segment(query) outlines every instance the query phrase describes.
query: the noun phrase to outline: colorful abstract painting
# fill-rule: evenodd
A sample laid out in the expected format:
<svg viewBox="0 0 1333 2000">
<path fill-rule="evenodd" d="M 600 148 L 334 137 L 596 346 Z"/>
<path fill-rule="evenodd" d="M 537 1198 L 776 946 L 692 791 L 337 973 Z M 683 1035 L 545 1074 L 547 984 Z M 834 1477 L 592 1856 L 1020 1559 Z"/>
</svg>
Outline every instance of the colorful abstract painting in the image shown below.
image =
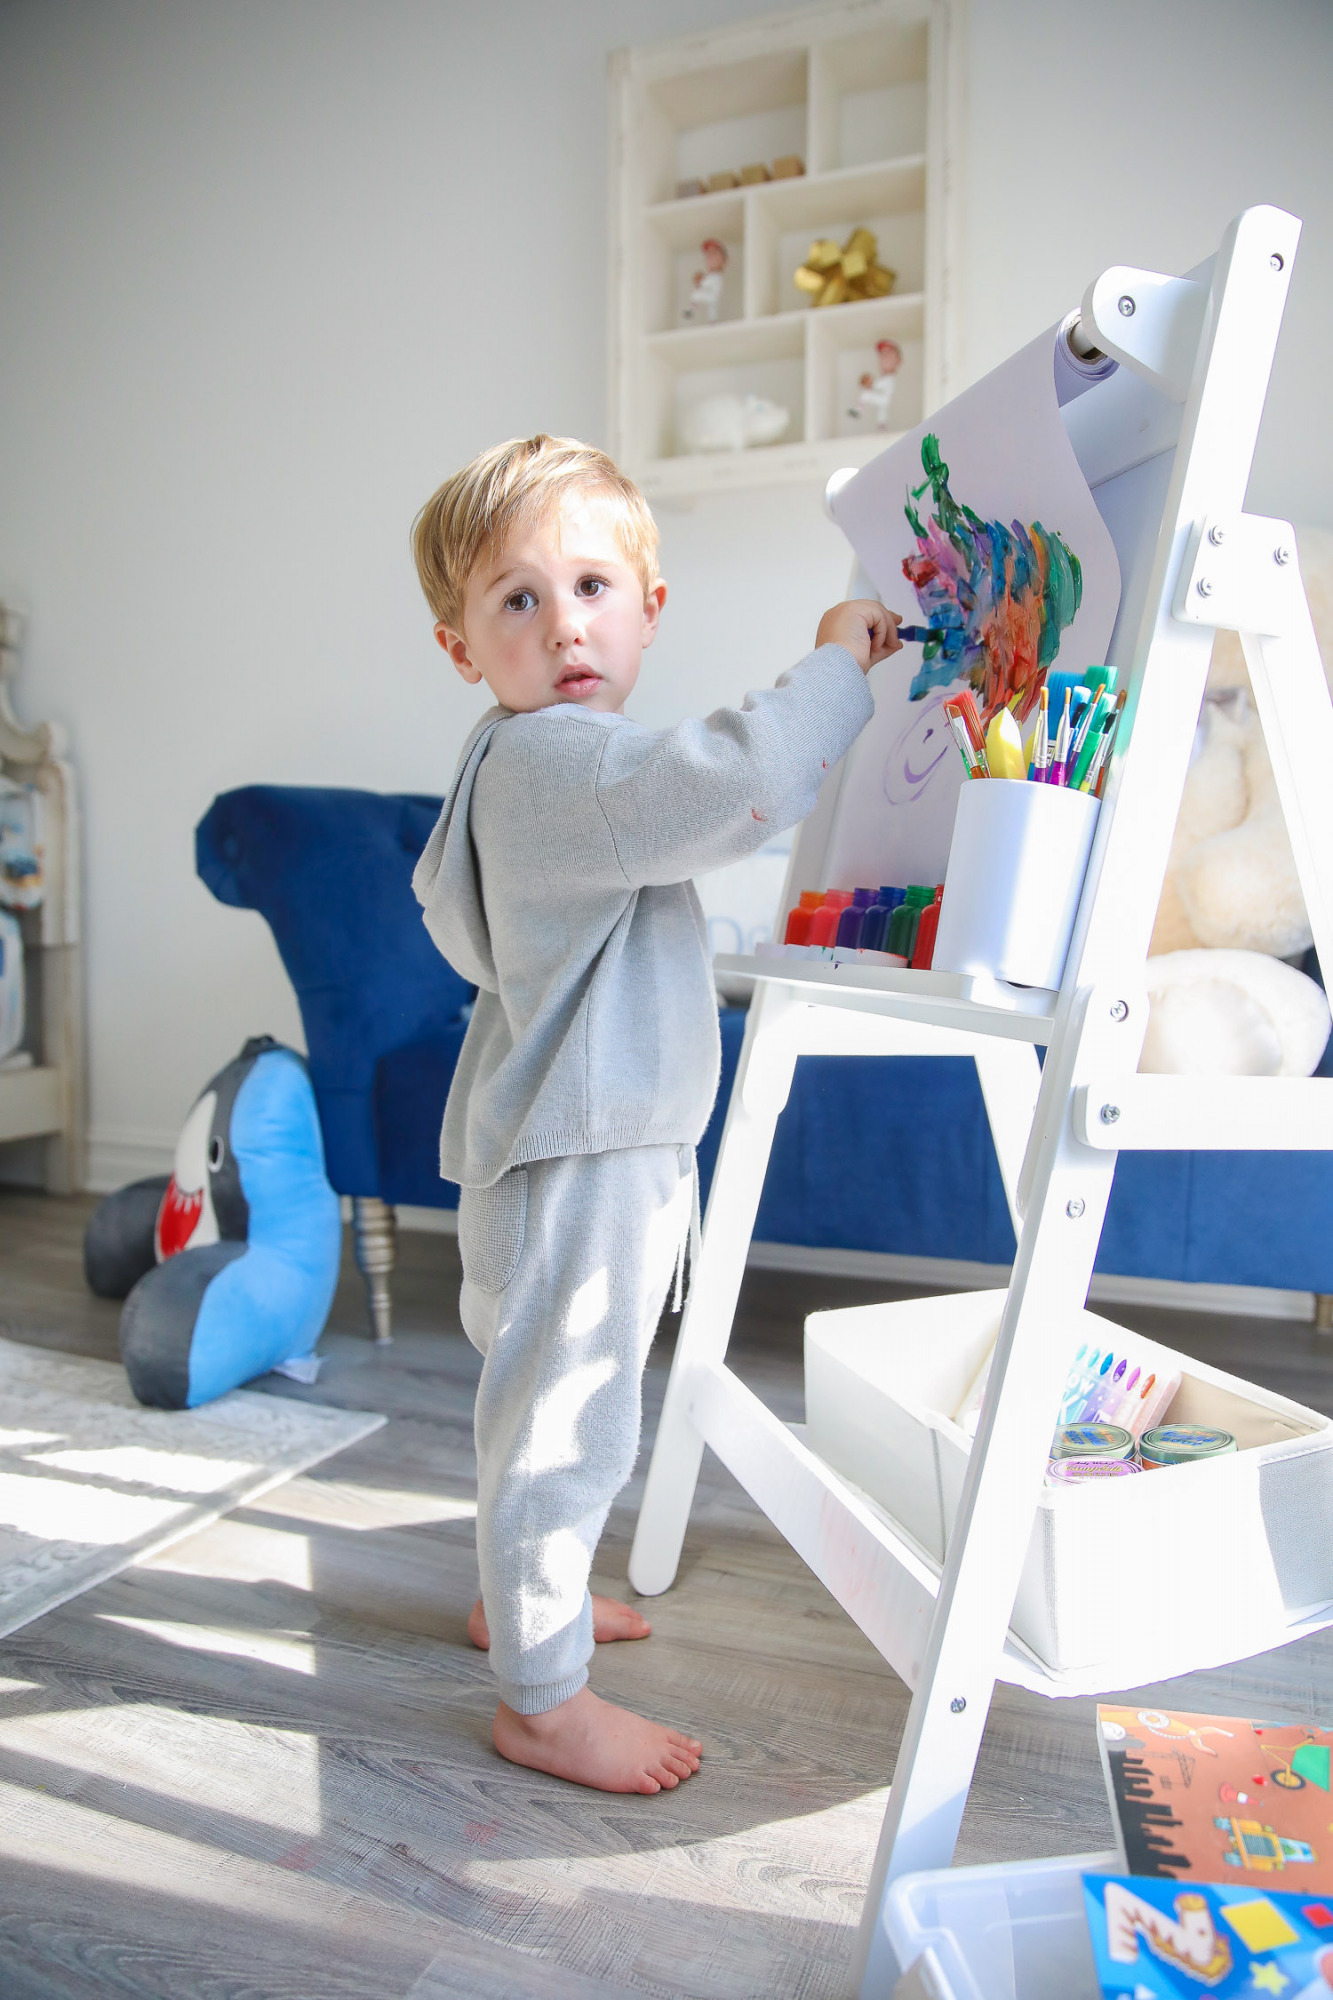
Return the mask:
<svg viewBox="0 0 1333 2000">
<path fill-rule="evenodd" d="M 987 717 L 1014 701 L 1021 721 L 1032 711 L 1034 679 L 1043 668 L 1082 669 L 1107 660 L 1120 602 L 1120 568 L 1115 543 L 1078 463 L 1056 394 L 1052 359 L 1058 330 L 1053 327 L 894 443 L 833 491 L 830 510 L 856 552 L 862 573 L 849 594 L 875 594 L 905 621 L 940 636 L 908 643 L 870 673 L 876 713 L 848 754 L 835 797 L 817 812 L 804 839 L 819 846 L 809 880 L 852 885 L 930 883 L 944 880 L 963 765 L 942 707 L 949 693 L 970 685 Z"/>
<path fill-rule="evenodd" d="M 1058 531 L 1049 531 L 1039 522 L 988 520 L 954 497 L 936 434 L 927 431 L 920 446 L 924 482 L 910 489 L 904 511 L 918 548 L 902 561 L 902 572 L 914 589 L 924 623 L 941 634 L 927 643 L 909 690 L 912 701 L 921 701 L 931 690 L 970 683 L 986 720 L 1019 697 L 1016 713 L 1024 719 L 1038 697 L 1038 675 L 1056 661 L 1062 632 L 1074 622 L 1082 602 L 1082 569 L 1078 558 Z M 918 505 L 929 491 L 929 511 Z"/>
</svg>

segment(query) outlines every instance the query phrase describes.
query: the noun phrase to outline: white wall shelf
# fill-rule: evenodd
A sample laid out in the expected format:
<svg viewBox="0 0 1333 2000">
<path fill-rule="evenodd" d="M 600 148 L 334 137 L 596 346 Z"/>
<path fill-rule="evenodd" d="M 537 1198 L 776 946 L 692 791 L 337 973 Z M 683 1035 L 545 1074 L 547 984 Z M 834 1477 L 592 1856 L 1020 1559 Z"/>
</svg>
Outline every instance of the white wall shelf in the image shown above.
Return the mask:
<svg viewBox="0 0 1333 2000">
<path fill-rule="evenodd" d="M 851 0 L 843 6 L 778 16 L 656 47 L 617 52 L 612 61 L 611 427 L 613 452 L 650 495 L 665 497 L 797 481 L 819 483 L 840 466 L 861 463 L 893 439 L 853 412 L 860 374 L 873 368 L 875 342 L 892 337 L 904 351 L 892 415 L 908 429 L 951 390 L 955 154 L 958 89 L 956 0 Z M 816 309 L 792 277 L 815 236 L 843 237 L 860 224 L 876 232 L 880 261 L 897 274 L 889 296 Z M 684 441 L 688 410 L 709 396 L 753 391 L 791 412 L 781 441 L 738 451 L 691 454 Z M 683 316 L 704 238 L 723 242 L 729 257 L 716 324 L 690 324 Z M 679 182 L 776 158 L 795 152 L 806 173 L 678 199 Z"/>
<path fill-rule="evenodd" d="M 68 1192 L 83 1185 L 85 1140 L 83 992 L 80 935 L 79 839 L 76 783 L 57 727 L 47 723 L 29 731 L 21 726 L 11 706 L 10 685 L 16 668 L 20 619 L 0 603 L 0 775 L 36 789 L 44 804 L 44 895 L 40 906 L 21 915 L 27 994 L 27 1029 L 21 1059 L 0 1068 L 0 1143 L 40 1140 L 43 1152 L 36 1173 L 50 1192 Z"/>
</svg>

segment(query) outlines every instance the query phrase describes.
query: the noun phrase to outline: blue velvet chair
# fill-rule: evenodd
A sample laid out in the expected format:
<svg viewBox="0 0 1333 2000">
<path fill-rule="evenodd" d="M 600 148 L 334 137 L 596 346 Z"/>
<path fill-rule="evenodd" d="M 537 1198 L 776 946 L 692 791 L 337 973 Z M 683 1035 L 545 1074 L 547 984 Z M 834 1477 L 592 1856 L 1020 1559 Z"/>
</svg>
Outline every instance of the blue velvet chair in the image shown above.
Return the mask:
<svg viewBox="0 0 1333 2000">
<path fill-rule="evenodd" d="M 438 813 L 439 799 L 348 790 L 253 786 L 219 796 L 197 828 L 197 872 L 220 901 L 261 913 L 270 925 L 299 1001 L 332 1185 L 352 1201 L 357 1258 L 367 1282 L 377 1337 L 388 1338 L 395 1205 L 457 1206 L 458 1189 L 438 1177 L 438 1129 L 474 993 L 429 942 L 410 884 L 412 869 Z M 973 1063 L 963 1058 L 898 1058 L 802 1058 L 779 1129 L 757 1221 L 758 1240 L 1005 1265 L 1015 1244 Z M 1126 1154 L 1119 1163 L 1097 1269 L 1132 1276 L 1333 1293 L 1333 1158 L 1325 1154 L 1184 1153 Z M 744 1030 L 744 1010 L 722 1008 L 722 1086 L 699 1156 L 706 1191 Z"/>
</svg>

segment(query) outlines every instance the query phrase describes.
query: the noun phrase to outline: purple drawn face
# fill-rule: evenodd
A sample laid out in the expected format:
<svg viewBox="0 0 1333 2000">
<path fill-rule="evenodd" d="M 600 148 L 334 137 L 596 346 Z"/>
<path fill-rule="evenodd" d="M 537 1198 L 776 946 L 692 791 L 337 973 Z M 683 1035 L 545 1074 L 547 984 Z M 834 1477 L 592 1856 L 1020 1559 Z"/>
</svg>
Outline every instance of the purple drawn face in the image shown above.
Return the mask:
<svg viewBox="0 0 1333 2000">
<path fill-rule="evenodd" d="M 883 793 L 891 804 L 903 805 L 919 797 L 939 765 L 955 744 L 940 699 L 928 703 L 900 736 L 885 762 L 882 780 Z"/>
</svg>

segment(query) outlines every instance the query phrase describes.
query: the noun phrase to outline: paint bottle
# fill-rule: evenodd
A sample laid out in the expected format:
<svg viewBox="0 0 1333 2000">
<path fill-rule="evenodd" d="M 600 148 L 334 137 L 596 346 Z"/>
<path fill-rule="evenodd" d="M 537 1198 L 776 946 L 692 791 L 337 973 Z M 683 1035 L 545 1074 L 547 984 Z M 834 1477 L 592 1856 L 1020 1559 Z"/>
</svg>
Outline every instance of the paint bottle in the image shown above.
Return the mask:
<svg viewBox="0 0 1333 2000">
<path fill-rule="evenodd" d="M 910 885 L 904 903 L 896 910 L 890 922 L 885 949 L 911 962 L 921 912 L 934 900 L 934 888 L 921 885 Z"/>
<path fill-rule="evenodd" d="M 866 913 L 862 931 L 862 949 L 888 950 L 886 939 L 889 925 L 894 911 L 905 899 L 905 890 L 890 886 L 880 886 L 875 902 Z"/>
<path fill-rule="evenodd" d="M 857 949 L 863 946 L 863 926 L 866 913 L 874 902 L 876 891 L 872 888 L 857 887 L 853 892 L 851 902 L 841 913 L 835 942 L 839 947 Z"/>
<path fill-rule="evenodd" d="M 1185 1424 L 1169 1424 L 1144 1431 L 1139 1446 L 1139 1458 L 1145 1470 L 1188 1464 L 1236 1453 L 1238 1446 L 1234 1434 L 1220 1428 Z"/>
<path fill-rule="evenodd" d="M 921 912 L 913 951 L 910 963 L 914 969 L 931 969 L 943 895 L 943 885 L 937 885 L 932 902 Z"/>
<path fill-rule="evenodd" d="M 783 943 L 805 945 L 809 943 L 809 932 L 812 915 L 824 899 L 819 891 L 803 891 L 800 895 L 798 905 L 789 912 Z"/>
<path fill-rule="evenodd" d="M 812 913 L 808 941 L 811 946 L 831 949 L 835 941 L 841 913 L 852 901 L 852 893 L 848 891 L 829 890 L 820 906 Z"/>
<path fill-rule="evenodd" d="M 1120 1461 L 1131 1459 L 1134 1453 L 1134 1438 L 1127 1429 L 1113 1424 L 1080 1422 L 1060 1427 L 1055 1433 L 1050 1453 L 1051 1461 L 1070 1459 L 1093 1459 Z"/>
</svg>

